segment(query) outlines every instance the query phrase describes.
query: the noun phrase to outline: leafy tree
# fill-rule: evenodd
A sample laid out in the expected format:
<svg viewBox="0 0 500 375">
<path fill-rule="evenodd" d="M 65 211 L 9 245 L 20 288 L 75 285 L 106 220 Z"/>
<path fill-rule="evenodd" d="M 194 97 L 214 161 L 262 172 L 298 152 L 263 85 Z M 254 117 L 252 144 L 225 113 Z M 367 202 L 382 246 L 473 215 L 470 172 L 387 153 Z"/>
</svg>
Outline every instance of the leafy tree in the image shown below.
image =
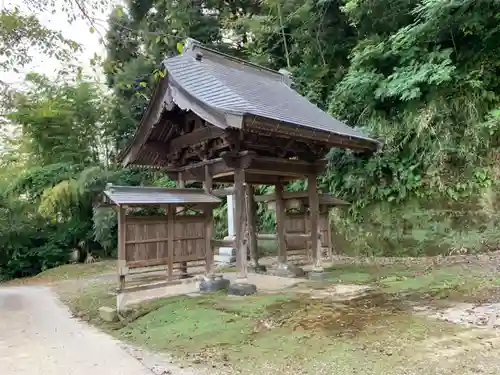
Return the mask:
<svg viewBox="0 0 500 375">
<path fill-rule="evenodd" d="M 89 82 L 78 79 L 74 82 L 55 83 L 47 77 L 36 74 L 29 74 L 26 81 L 32 85 L 29 90 L 17 93 L 13 107 L 7 117 L 12 122 L 21 126 L 22 135 L 31 151 L 32 162 L 38 165 L 46 165 L 60 162 L 85 165 L 91 163 L 95 163 L 99 161 L 101 127 L 104 115 L 104 109 L 102 105 L 102 93 L 96 86 Z"/>
</svg>

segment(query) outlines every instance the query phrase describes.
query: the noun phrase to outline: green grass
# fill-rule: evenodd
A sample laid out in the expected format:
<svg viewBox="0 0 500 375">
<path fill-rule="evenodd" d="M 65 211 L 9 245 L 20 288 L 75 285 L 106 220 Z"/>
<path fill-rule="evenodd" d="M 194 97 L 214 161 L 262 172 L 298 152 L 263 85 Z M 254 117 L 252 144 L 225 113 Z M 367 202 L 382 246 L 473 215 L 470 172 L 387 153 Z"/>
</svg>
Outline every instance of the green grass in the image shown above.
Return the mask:
<svg viewBox="0 0 500 375">
<path fill-rule="evenodd" d="M 359 306 L 348 307 L 334 306 L 330 303 L 306 300 L 300 301 L 285 295 L 265 295 L 246 298 L 234 298 L 219 294 L 199 297 L 174 297 L 163 301 L 162 306 L 130 323 L 115 332 L 120 338 L 154 350 L 172 353 L 186 362 L 201 363 L 217 367 L 229 367 L 246 374 L 263 373 L 270 368 L 277 372 L 293 374 L 337 373 L 352 374 L 367 368 L 373 370 L 374 363 L 382 366 L 384 374 L 394 374 L 394 362 L 406 361 L 411 364 L 407 359 L 419 344 L 425 349 L 425 340 L 454 334 L 461 329 L 440 322 L 412 316 L 403 311 L 395 311 L 391 305 L 365 309 Z M 258 318 L 268 319 L 276 325 L 269 329 L 259 328 Z M 318 364 L 330 372 L 317 371 Z"/>
<path fill-rule="evenodd" d="M 384 292 L 389 294 L 412 295 L 416 297 L 420 296 L 424 297 L 435 296 L 460 298 L 461 296 L 465 298 L 472 296 L 482 288 L 500 286 L 500 277 L 485 273 L 483 268 L 478 265 L 448 265 L 429 267 L 418 265 L 409 266 L 399 265 L 386 266 L 358 265 L 338 265 L 325 270 L 329 274 L 326 283 L 338 283 L 369 284 L 379 288 Z"/>
<path fill-rule="evenodd" d="M 79 263 L 75 264 L 68 264 L 46 270 L 32 277 L 16 279 L 10 281 L 6 284 L 44 284 L 75 279 L 84 278 L 116 272 L 116 261 L 112 260 L 105 260 L 90 264 Z"/>
<path fill-rule="evenodd" d="M 36 278 L 60 280 L 64 280 L 91 276 L 115 272 L 116 270 L 116 261 L 112 260 L 107 260 L 89 264 L 77 263 L 79 264 L 69 264 L 46 270 L 35 276 Z"/>
<path fill-rule="evenodd" d="M 114 306 L 114 297 L 108 293 L 114 286 L 114 282 L 93 281 L 89 282 L 81 280 L 79 290 L 74 289 L 75 282 L 61 283 L 70 289 L 60 291 L 62 297 L 76 315 L 103 328 L 120 339 L 157 351 L 172 353 L 182 362 L 202 364 L 218 368 L 224 373 L 259 374 L 355 374 L 396 375 L 419 367 L 418 374 L 434 375 L 436 366 L 444 366 L 443 374 L 461 373 L 460 363 L 446 361 L 447 350 L 465 348 L 473 354 L 487 333 L 483 331 L 470 337 L 464 328 L 412 314 L 400 299 L 388 298 L 375 300 L 375 296 L 347 304 L 312 299 L 286 291 L 273 295 L 266 294 L 243 297 L 232 297 L 219 292 L 195 297 L 179 296 L 147 302 L 137 307 L 122 321 L 110 324 L 99 321 L 98 308 L 102 305 Z M 376 286 L 388 295 L 397 296 L 418 295 L 421 299 L 430 294 L 449 298 L 452 293 L 459 295 L 475 295 L 486 287 L 500 284 L 500 279 L 486 275 L 480 267 L 446 266 L 427 268 L 420 266 L 405 267 L 401 266 L 380 267 L 368 266 L 336 266 L 327 270 L 330 276 L 326 283 L 366 283 Z"/>
</svg>

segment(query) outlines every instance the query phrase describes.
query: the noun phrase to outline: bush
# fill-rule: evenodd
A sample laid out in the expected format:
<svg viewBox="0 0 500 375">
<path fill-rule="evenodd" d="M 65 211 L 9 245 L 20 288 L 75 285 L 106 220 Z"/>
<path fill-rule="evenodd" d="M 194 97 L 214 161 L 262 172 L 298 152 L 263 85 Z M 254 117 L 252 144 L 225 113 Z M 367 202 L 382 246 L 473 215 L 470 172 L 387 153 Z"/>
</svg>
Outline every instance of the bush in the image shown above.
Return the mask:
<svg viewBox="0 0 500 375">
<path fill-rule="evenodd" d="M 5 280 L 20 277 L 32 276 L 46 269 L 58 266 L 67 263 L 71 249 L 84 239 L 92 236 L 90 225 L 73 220 L 62 223 L 50 223 L 31 211 L 28 206 L 17 203 L 8 205 L 4 204 L 0 210 L 0 279 Z"/>
</svg>

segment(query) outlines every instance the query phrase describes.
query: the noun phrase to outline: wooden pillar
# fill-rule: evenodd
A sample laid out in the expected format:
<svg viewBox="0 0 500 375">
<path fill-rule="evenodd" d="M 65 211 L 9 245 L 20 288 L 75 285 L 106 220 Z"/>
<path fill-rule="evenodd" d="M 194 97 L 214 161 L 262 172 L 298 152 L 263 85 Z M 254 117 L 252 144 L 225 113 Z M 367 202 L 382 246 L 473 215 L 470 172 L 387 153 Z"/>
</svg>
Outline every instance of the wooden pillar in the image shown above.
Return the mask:
<svg viewBox="0 0 500 375">
<path fill-rule="evenodd" d="M 117 264 L 119 277 L 118 280 L 118 288 L 119 290 L 123 289 L 125 282 L 126 257 L 126 212 L 123 207 L 119 206 L 118 213 L 118 260 Z"/>
<path fill-rule="evenodd" d="M 235 193 L 234 191 L 236 224 L 235 243 L 237 263 L 237 267 L 239 271 L 238 278 L 242 279 L 246 279 L 248 275 L 247 264 L 247 249 L 245 241 L 246 219 L 246 211 L 244 183 L 245 178 L 244 175 L 244 170 L 241 168 L 235 168 L 234 173 L 234 185 Z"/>
<path fill-rule="evenodd" d="M 253 267 L 258 267 L 258 249 L 256 227 L 256 209 L 255 205 L 254 194 L 255 194 L 253 185 L 247 183 L 245 186 L 246 188 L 246 217 L 248 237 L 248 248 L 250 252 L 251 263 Z"/>
<path fill-rule="evenodd" d="M 118 253 L 117 268 L 118 278 L 116 306 L 117 311 L 119 312 L 123 309 L 124 305 L 124 296 L 122 292 L 125 287 L 125 280 L 127 272 L 126 259 L 126 242 L 127 238 L 126 233 L 126 212 L 124 207 L 120 206 L 118 208 Z"/>
<path fill-rule="evenodd" d="M 181 278 L 185 278 L 188 277 L 188 273 L 187 262 L 181 262 L 180 270 L 181 272 Z M 182 173 L 179 173 L 179 175 L 177 183 L 176 183 L 178 188 L 185 188 L 185 181 L 183 180 Z M 177 207 L 179 208 L 176 208 L 177 212 L 181 211 L 185 208 L 181 207 Z"/>
<path fill-rule="evenodd" d="M 285 237 L 285 205 L 283 197 L 283 183 L 280 179 L 275 185 L 276 207 L 276 227 L 278 246 L 278 264 L 286 264 L 287 260 L 287 253 Z"/>
<path fill-rule="evenodd" d="M 332 230 L 332 226 L 329 221 L 329 214 L 330 212 L 328 208 L 326 211 L 326 224 L 325 222 L 327 229 L 326 238 L 325 240 L 327 244 L 328 248 L 328 259 L 330 262 L 333 261 L 333 250 L 334 252 L 333 243 Z"/>
<path fill-rule="evenodd" d="M 207 205 L 204 209 L 205 221 L 205 240 L 206 260 L 205 258 L 206 266 L 206 274 L 209 275 L 212 273 L 213 259 L 212 239 L 213 235 L 213 210 L 212 206 Z M 205 165 L 205 178 L 203 184 L 204 191 L 211 194 L 213 185 L 212 178 L 208 165 Z"/>
<path fill-rule="evenodd" d="M 314 271 L 322 271 L 321 260 L 321 245 L 319 239 L 319 198 L 317 188 L 317 174 L 310 174 L 308 178 L 309 211 L 310 210 L 309 214 L 311 237 L 311 249 L 313 253 L 314 265 Z"/>
<path fill-rule="evenodd" d="M 174 205 L 169 205 L 167 208 L 167 236 L 168 240 L 167 244 L 168 254 L 168 281 L 173 281 L 173 273 L 174 253 L 174 249 L 175 245 L 174 240 L 176 208 Z"/>
</svg>

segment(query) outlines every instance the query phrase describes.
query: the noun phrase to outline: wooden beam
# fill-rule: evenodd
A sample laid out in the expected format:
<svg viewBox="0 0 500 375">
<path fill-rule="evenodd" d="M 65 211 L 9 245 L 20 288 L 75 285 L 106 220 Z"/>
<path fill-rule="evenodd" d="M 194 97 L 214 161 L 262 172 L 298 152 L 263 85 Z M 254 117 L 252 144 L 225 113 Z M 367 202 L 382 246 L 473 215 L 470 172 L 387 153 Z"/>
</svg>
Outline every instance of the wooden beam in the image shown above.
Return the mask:
<svg viewBox="0 0 500 375">
<path fill-rule="evenodd" d="M 286 264 L 287 260 L 287 253 L 285 237 L 285 206 L 283 198 L 283 181 L 279 181 L 275 184 L 276 204 L 276 229 L 278 241 L 278 262 L 282 264 Z"/>
<path fill-rule="evenodd" d="M 248 171 L 253 173 L 258 171 L 261 173 L 279 172 L 279 176 L 292 176 L 303 177 L 312 174 L 319 174 L 325 169 L 327 162 L 326 160 L 320 160 L 313 162 L 308 162 L 297 160 L 266 157 L 254 157 L 251 164 L 248 168 Z"/>
<path fill-rule="evenodd" d="M 257 116 L 246 116 L 244 120 L 244 126 L 245 130 L 252 130 L 259 133 L 268 135 L 285 136 L 293 138 L 299 141 L 311 140 L 317 143 L 326 145 L 331 148 L 333 147 L 351 149 L 355 151 L 368 151 L 372 152 L 377 150 L 380 146 L 379 142 L 372 140 L 352 137 L 329 132 L 324 130 L 314 129 L 277 121 Z"/>
<path fill-rule="evenodd" d="M 218 197 L 225 197 L 229 195 L 233 195 L 234 193 L 234 187 L 228 187 L 230 188 L 226 188 L 216 189 L 212 190 L 212 194 Z M 233 182 L 232 180 L 231 182 Z"/>
<path fill-rule="evenodd" d="M 245 182 L 250 183 L 254 185 L 274 185 L 280 177 L 284 182 L 302 179 L 298 177 L 291 177 L 289 176 L 281 177 L 277 175 L 268 175 L 256 174 L 245 172 Z M 227 175 L 215 178 L 215 180 L 220 183 L 233 183 L 234 179 L 234 175 L 232 173 Z"/>
<path fill-rule="evenodd" d="M 177 152 L 190 145 L 196 144 L 216 138 L 220 137 L 224 135 L 224 130 L 220 128 L 213 126 L 209 126 L 199 129 L 172 139 L 168 145 L 168 149 L 169 153 L 173 153 Z"/>
<path fill-rule="evenodd" d="M 290 180 L 301 178 L 301 179 L 310 174 L 320 174 L 324 169 L 327 162 L 324 160 L 318 160 L 312 163 L 298 160 L 284 159 L 258 156 L 253 152 L 248 151 L 240 153 L 236 156 L 228 152 L 223 154 L 218 158 L 196 163 L 177 168 L 173 168 L 168 171 L 170 177 L 176 178 L 181 171 L 186 180 L 190 180 L 202 182 L 205 178 L 205 165 L 209 166 L 210 172 L 214 179 L 220 182 L 231 182 L 236 168 L 243 168 L 246 177 L 245 181 L 255 184 L 272 184 L 276 183 L 278 177 Z M 250 175 L 253 175 L 253 180 L 250 180 Z"/>
<path fill-rule="evenodd" d="M 317 174 L 312 174 L 308 176 L 309 209 L 309 220 L 310 224 L 311 244 L 311 249 L 313 254 L 314 264 L 314 270 L 318 271 L 322 271 L 321 260 L 321 249 L 318 236 L 319 222 L 319 203 L 317 187 Z"/>
<path fill-rule="evenodd" d="M 235 155 L 230 152 L 222 152 L 220 155 L 224 162 L 227 167 L 236 169 L 237 168 L 243 169 L 247 169 L 251 164 L 253 160 L 257 155 L 254 151 L 246 151 Z"/>
</svg>

